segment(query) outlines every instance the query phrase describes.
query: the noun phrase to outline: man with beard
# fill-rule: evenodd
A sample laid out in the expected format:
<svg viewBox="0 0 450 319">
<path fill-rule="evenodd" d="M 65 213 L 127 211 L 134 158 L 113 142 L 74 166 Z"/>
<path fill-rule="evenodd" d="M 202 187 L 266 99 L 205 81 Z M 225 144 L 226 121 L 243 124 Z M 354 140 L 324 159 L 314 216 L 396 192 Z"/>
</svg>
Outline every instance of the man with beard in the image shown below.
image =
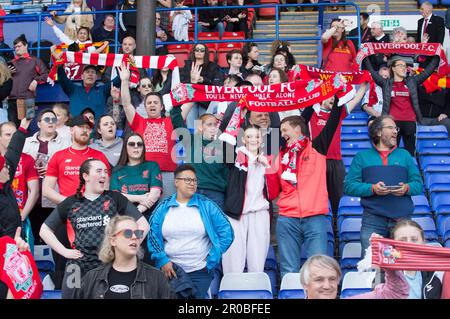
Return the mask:
<svg viewBox="0 0 450 319">
<path fill-rule="evenodd" d="M 88 147 L 89 138 L 94 124 L 87 118 L 80 115 L 73 118 L 70 123 L 72 139 L 72 145 L 67 148 L 57 152 L 52 156 L 48 164 L 46 175 L 43 182 L 42 194 L 55 204 L 59 204 L 68 197 L 75 194 L 79 185 L 79 169 L 81 165 L 85 160 L 95 158 L 101 160 L 109 170 L 110 167 L 107 159 L 103 153 Z M 55 261 L 55 276 L 52 278 L 57 288 L 61 286 L 62 277 L 64 272 L 66 259 L 57 254 L 53 254 Z M 73 230 L 60 227 L 55 233 L 60 242 L 68 248 L 70 245 L 68 239 Z M 59 192 L 55 189 L 57 185 Z"/>
<path fill-rule="evenodd" d="M 373 145 L 372 149 L 362 151 L 356 154 L 344 182 L 344 193 L 349 196 L 361 197 L 361 204 L 364 210 L 362 220 L 361 234 L 362 256 L 370 244 L 370 238 L 373 232 L 384 237 L 389 237 L 389 232 L 399 218 L 410 219 L 413 213 L 414 207 L 411 196 L 420 195 L 423 191 L 422 178 L 410 154 L 405 149 L 397 148 L 397 135 L 399 130 L 392 116 L 382 115 L 374 120 L 369 127 L 369 136 Z"/>
</svg>

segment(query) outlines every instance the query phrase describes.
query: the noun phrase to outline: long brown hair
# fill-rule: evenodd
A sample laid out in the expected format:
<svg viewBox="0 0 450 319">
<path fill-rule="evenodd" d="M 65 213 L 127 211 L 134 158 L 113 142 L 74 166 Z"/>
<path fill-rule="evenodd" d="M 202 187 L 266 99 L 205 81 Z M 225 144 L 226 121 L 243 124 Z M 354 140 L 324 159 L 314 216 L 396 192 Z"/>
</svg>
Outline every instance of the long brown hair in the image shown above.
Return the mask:
<svg viewBox="0 0 450 319">
<path fill-rule="evenodd" d="M 4 83 L 10 79 L 11 79 L 11 72 L 10 70 L 5 63 L 0 63 L 0 86 L 4 84 Z"/>
<path fill-rule="evenodd" d="M 198 43 L 194 45 L 191 51 L 189 56 L 192 61 L 192 63 L 194 63 L 196 62 L 195 53 L 195 49 L 198 47 L 196 46 L 202 45 L 205 49 L 205 55 L 203 61 L 205 62 L 203 63 L 205 66 L 210 63 L 209 58 L 209 50 L 206 44 L 200 43 Z"/>
<path fill-rule="evenodd" d="M 400 219 L 391 230 L 391 238 L 394 239 L 396 231 L 403 227 L 408 226 L 416 228 L 419 231 L 423 241 L 425 241 L 425 237 L 424 232 L 421 226 L 416 222 L 412 220 L 404 219 Z"/>
<path fill-rule="evenodd" d="M 127 165 L 129 160 L 129 158 L 127 150 L 127 145 L 130 138 L 134 136 L 138 136 L 142 141 L 144 145 L 143 146 L 143 151 L 141 155 L 140 161 L 141 163 L 145 162 L 145 156 L 146 152 L 145 143 L 143 137 L 138 133 L 133 132 L 126 136 L 124 140 L 121 152 L 117 166 L 118 167 L 122 167 Z"/>
</svg>

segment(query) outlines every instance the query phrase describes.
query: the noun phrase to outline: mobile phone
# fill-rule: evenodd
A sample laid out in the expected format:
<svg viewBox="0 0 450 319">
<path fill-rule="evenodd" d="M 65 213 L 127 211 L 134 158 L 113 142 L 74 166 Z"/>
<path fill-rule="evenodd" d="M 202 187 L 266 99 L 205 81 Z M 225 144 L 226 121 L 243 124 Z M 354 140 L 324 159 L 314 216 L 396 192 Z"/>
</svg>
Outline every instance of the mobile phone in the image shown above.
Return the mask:
<svg viewBox="0 0 450 319">
<path fill-rule="evenodd" d="M 398 185 L 389 185 L 384 186 L 386 189 L 391 190 L 397 190 L 402 188 L 402 186 Z"/>
<path fill-rule="evenodd" d="M 26 119 L 29 120 L 34 119 L 35 115 L 35 99 L 31 98 L 25 100 L 26 114 Z"/>
</svg>

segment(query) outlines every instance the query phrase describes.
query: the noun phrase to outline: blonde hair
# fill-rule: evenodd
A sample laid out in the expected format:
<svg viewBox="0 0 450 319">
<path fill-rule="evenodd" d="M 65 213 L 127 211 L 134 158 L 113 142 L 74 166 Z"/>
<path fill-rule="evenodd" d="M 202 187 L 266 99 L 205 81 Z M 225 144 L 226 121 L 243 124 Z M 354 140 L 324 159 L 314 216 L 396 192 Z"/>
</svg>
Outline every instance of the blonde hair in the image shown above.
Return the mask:
<svg viewBox="0 0 450 319">
<path fill-rule="evenodd" d="M 111 244 L 111 240 L 117 232 L 117 226 L 120 222 L 127 221 L 131 221 L 136 222 L 135 219 L 129 216 L 117 216 L 112 218 L 106 227 L 103 241 L 101 247 L 99 251 L 99 259 L 104 263 L 112 263 L 116 257 L 115 253 L 114 248 Z M 143 251 L 140 247 L 137 255 L 138 259 L 143 259 Z"/>
<path fill-rule="evenodd" d="M 11 78 L 11 72 L 7 65 L 4 63 L 0 63 L 0 85 L 2 85 Z"/>
</svg>

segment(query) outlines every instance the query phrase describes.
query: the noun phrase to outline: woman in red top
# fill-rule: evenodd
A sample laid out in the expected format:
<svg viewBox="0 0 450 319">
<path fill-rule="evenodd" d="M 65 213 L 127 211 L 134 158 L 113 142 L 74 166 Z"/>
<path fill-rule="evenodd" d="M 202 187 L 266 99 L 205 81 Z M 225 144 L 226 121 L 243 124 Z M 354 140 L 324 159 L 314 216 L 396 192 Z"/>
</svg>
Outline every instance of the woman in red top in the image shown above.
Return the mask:
<svg viewBox="0 0 450 319">
<path fill-rule="evenodd" d="M 339 19 L 333 19 L 331 23 L 331 27 L 322 35 L 321 40 L 323 44 L 322 59 L 322 69 L 331 71 L 346 72 L 352 72 L 357 70 L 358 66 L 355 60 L 356 55 L 356 51 L 352 41 L 347 40 L 346 37 L 345 27 L 343 21 Z"/>
</svg>

